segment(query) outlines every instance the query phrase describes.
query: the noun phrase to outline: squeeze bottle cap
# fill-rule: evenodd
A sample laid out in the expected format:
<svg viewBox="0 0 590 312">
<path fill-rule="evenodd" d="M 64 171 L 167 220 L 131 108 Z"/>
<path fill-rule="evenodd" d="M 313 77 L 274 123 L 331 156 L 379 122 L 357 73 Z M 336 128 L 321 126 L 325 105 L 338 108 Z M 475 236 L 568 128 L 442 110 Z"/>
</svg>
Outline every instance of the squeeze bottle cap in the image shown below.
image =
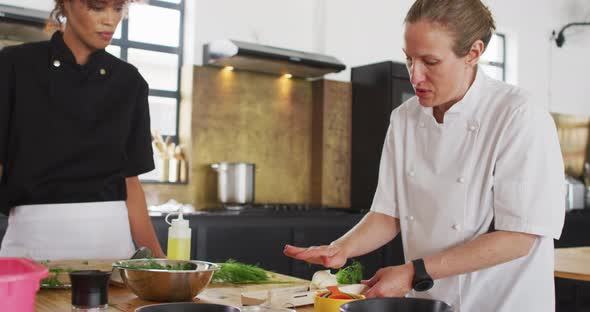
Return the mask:
<svg viewBox="0 0 590 312">
<path fill-rule="evenodd" d="M 169 223 L 168 218 L 172 215 L 176 212 L 170 213 L 166 216 L 165 221 L 174 228 L 188 228 L 189 226 L 189 220 L 184 219 L 182 211 L 178 212 L 179 215 L 178 218 L 174 219 L 173 218 L 171 223 L 170 221 Z"/>
</svg>

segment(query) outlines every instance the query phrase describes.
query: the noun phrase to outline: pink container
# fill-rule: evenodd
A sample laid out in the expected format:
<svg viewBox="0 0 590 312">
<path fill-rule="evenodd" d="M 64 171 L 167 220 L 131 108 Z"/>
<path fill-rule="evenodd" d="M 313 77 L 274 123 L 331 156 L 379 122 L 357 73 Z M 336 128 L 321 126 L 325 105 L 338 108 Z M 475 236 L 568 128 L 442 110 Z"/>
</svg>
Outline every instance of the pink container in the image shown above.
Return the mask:
<svg viewBox="0 0 590 312">
<path fill-rule="evenodd" d="M 35 296 L 40 287 L 40 280 L 48 276 L 48 268 L 38 264 L 31 260 L 23 258 L 0 258 L 0 311 L 34 312 Z"/>
</svg>

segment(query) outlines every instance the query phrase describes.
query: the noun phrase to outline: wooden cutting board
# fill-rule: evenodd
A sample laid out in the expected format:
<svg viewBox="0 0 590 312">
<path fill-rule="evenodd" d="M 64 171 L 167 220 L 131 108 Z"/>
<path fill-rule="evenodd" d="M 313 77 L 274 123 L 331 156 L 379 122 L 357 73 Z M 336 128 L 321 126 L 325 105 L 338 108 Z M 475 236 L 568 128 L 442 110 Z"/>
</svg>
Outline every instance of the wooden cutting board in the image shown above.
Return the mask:
<svg viewBox="0 0 590 312">
<path fill-rule="evenodd" d="M 309 290 L 308 284 L 289 287 L 275 288 L 264 290 L 250 291 L 241 293 L 241 302 L 243 306 L 258 305 L 268 303 L 273 306 L 290 307 L 296 307 L 314 304 L 314 297 L 317 292 L 327 291 L 327 289 L 323 289 Z M 343 292 L 354 294 L 362 294 L 367 290 L 367 286 L 360 284 L 354 284 L 352 285 L 340 285 L 339 289 Z"/>
<path fill-rule="evenodd" d="M 241 297 L 242 293 L 246 293 L 258 291 L 265 292 L 270 289 L 274 290 L 284 288 L 299 288 L 308 289 L 309 281 L 289 276 L 272 273 L 272 280 L 280 283 L 274 284 L 239 284 L 237 285 L 212 283 L 200 294 L 196 297 L 199 299 L 206 302 L 229 304 L 235 306 L 241 306 L 242 304 Z"/>
</svg>

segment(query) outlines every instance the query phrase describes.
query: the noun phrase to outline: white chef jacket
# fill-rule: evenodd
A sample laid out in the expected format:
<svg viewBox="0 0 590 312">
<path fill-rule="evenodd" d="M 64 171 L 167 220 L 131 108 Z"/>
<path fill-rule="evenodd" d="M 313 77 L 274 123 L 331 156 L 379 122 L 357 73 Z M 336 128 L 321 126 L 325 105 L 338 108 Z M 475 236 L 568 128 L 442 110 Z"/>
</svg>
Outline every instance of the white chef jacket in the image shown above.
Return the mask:
<svg viewBox="0 0 590 312">
<path fill-rule="evenodd" d="M 414 96 L 392 112 L 381 160 L 378 185 L 370 211 L 386 214 L 399 219 L 406 261 L 427 257 L 454 246 L 461 245 L 489 231 L 492 224 L 496 230 L 530 233 L 540 236 L 527 256 L 483 270 L 437 280 L 431 290 L 424 292 L 412 292 L 410 296 L 443 300 L 454 307 L 455 311 L 474 312 L 554 311 L 554 251 L 553 240 L 560 237 L 564 220 L 565 206 L 564 168 L 555 125 L 549 113 L 529 100 L 529 96 L 518 88 L 489 78 L 479 69 L 475 80 L 463 99 L 451 107 L 445 114 L 443 124 L 438 124 L 433 116 L 432 109 L 421 106 Z"/>
</svg>

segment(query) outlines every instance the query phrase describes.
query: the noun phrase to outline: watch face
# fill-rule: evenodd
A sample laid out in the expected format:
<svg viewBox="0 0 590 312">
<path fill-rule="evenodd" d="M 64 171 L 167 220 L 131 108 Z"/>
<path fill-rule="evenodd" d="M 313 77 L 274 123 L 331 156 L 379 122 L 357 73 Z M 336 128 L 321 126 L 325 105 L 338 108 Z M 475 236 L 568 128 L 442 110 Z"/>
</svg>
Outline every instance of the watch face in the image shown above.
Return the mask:
<svg viewBox="0 0 590 312">
<path fill-rule="evenodd" d="M 433 287 L 434 283 L 431 279 L 427 279 L 419 281 L 414 285 L 414 289 L 417 291 L 425 291 L 430 289 Z"/>
</svg>

